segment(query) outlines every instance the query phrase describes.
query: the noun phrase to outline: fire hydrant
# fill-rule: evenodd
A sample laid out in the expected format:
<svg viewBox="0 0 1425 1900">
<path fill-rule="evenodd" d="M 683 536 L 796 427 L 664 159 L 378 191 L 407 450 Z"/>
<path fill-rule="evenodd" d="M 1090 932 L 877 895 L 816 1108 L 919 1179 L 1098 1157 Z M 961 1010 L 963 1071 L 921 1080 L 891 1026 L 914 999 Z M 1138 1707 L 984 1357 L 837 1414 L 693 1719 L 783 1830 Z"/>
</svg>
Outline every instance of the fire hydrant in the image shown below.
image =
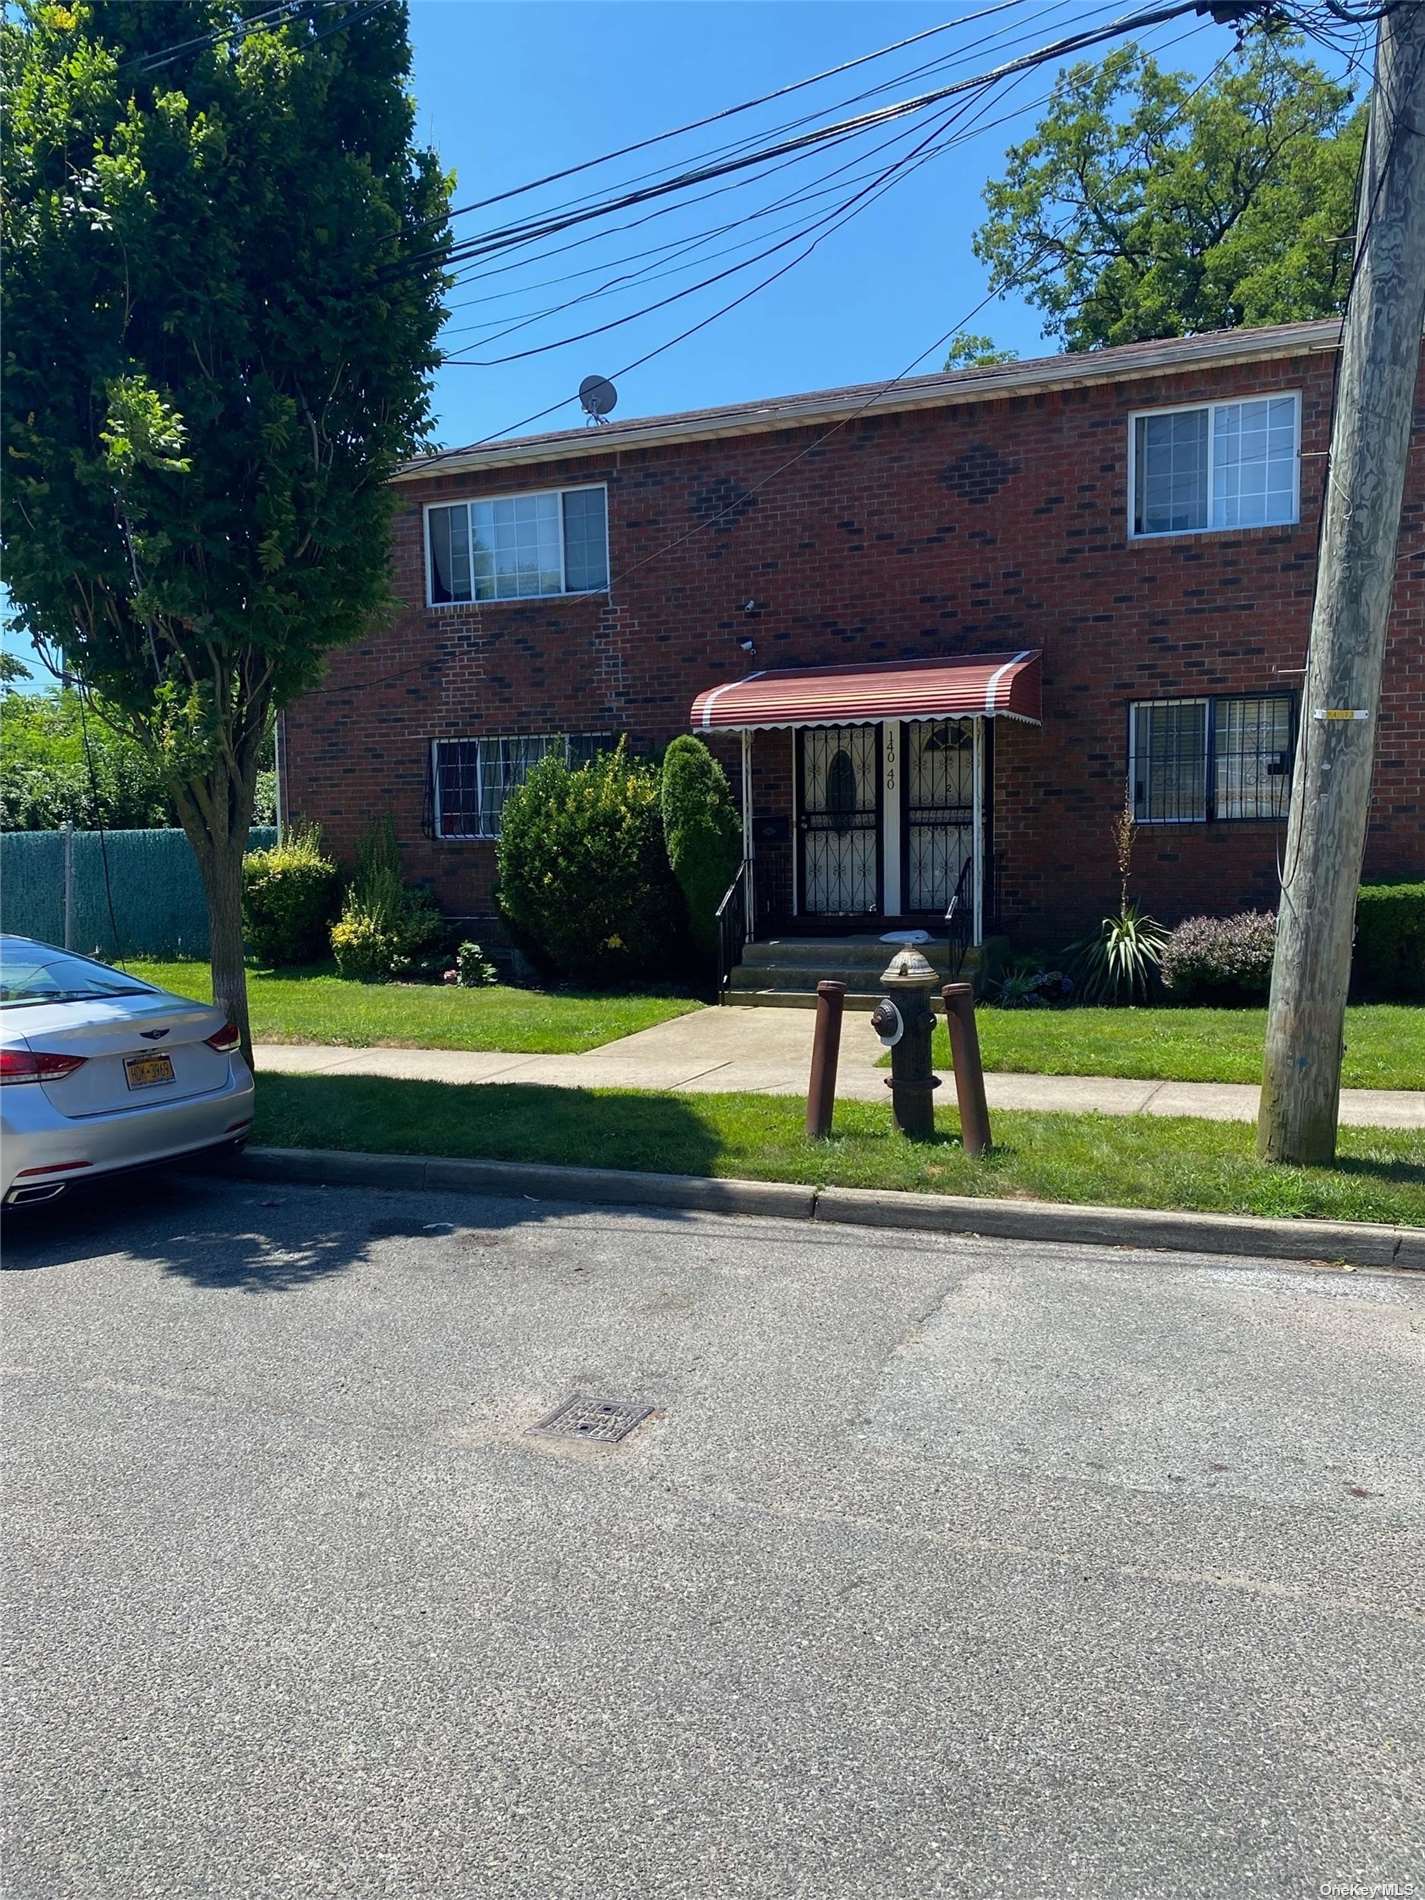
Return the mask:
<svg viewBox="0 0 1425 1900">
<path fill-rule="evenodd" d="M 891 1089 L 894 1124 L 897 1131 L 915 1140 L 932 1136 L 934 1123 L 934 1091 L 939 1084 L 932 1068 L 933 1009 L 931 999 L 939 980 L 937 972 L 917 949 L 898 951 L 880 978 L 889 993 L 874 1008 L 870 1021 L 882 1044 L 891 1050 L 892 1074 L 887 1086 Z"/>
</svg>

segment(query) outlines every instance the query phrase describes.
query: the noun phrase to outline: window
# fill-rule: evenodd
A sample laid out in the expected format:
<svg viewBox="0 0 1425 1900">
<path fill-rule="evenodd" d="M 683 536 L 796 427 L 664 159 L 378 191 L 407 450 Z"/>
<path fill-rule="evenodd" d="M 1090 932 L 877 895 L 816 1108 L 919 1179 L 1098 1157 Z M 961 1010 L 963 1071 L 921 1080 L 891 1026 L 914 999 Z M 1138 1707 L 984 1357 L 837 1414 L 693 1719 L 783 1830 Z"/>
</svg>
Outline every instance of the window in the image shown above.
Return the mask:
<svg viewBox="0 0 1425 1900">
<path fill-rule="evenodd" d="M 426 509 L 430 604 L 521 599 L 607 589 L 609 574 L 606 525 L 606 491 L 600 486 L 467 502 Z"/>
<path fill-rule="evenodd" d="M 1135 819 L 1147 823 L 1179 823 L 1231 819 L 1280 819 L 1287 814 L 1292 745 L 1292 701 L 1287 694 L 1232 698 L 1137 701 L 1130 709 L 1129 776 Z"/>
<path fill-rule="evenodd" d="M 1299 463 L 1299 397 L 1286 395 L 1139 414 L 1130 421 L 1132 532 L 1135 537 L 1291 523 L 1298 519 Z"/>
<path fill-rule="evenodd" d="M 606 735 L 538 735 L 433 742 L 434 832 L 441 838 L 497 838 L 505 800 L 512 788 L 522 783 L 534 765 L 551 751 L 560 751 L 571 765 L 584 765 L 610 744 Z"/>
</svg>

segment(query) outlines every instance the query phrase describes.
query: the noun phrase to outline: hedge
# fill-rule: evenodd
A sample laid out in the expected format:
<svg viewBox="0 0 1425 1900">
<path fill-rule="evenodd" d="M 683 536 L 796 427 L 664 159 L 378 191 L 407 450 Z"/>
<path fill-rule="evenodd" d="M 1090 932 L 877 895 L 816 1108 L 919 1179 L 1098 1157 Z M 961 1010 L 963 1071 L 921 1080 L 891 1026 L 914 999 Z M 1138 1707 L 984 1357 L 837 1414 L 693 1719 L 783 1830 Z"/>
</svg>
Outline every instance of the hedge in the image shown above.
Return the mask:
<svg viewBox="0 0 1425 1900">
<path fill-rule="evenodd" d="M 1361 992 L 1375 996 L 1425 1000 L 1425 881 L 1362 886 L 1358 892 L 1353 977 Z"/>
</svg>

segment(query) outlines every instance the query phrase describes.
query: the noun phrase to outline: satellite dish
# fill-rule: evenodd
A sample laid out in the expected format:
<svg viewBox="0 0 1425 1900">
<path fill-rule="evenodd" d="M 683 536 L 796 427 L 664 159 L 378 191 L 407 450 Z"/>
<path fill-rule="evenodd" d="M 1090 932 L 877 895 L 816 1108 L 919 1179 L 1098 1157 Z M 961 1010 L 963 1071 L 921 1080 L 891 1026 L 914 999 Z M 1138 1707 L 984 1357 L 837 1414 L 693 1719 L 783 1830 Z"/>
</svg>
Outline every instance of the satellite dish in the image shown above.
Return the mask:
<svg viewBox="0 0 1425 1900">
<path fill-rule="evenodd" d="M 597 375 L 590 375 L 583 380 L 579 389 L 579 399 L 590 421 L 594 423 L 602 423 L 616 406 L 617 393 L 612 381 Z"/>
</svg>

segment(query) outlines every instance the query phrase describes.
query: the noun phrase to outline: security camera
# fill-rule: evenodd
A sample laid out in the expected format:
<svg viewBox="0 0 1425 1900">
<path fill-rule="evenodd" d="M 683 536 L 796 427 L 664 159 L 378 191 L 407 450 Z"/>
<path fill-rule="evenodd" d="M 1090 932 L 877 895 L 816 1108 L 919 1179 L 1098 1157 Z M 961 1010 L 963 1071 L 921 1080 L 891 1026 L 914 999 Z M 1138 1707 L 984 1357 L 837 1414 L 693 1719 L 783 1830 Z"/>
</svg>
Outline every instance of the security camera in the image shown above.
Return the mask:
<svg viewBox="0 0 1425 1900">
<path fill-rule="evenodd" d="M 755 656 L 757 649 L 755 641 L 748 636 L 739 640 L 738 644 L 741 650 L 750 656 Z"/>
</svg>

